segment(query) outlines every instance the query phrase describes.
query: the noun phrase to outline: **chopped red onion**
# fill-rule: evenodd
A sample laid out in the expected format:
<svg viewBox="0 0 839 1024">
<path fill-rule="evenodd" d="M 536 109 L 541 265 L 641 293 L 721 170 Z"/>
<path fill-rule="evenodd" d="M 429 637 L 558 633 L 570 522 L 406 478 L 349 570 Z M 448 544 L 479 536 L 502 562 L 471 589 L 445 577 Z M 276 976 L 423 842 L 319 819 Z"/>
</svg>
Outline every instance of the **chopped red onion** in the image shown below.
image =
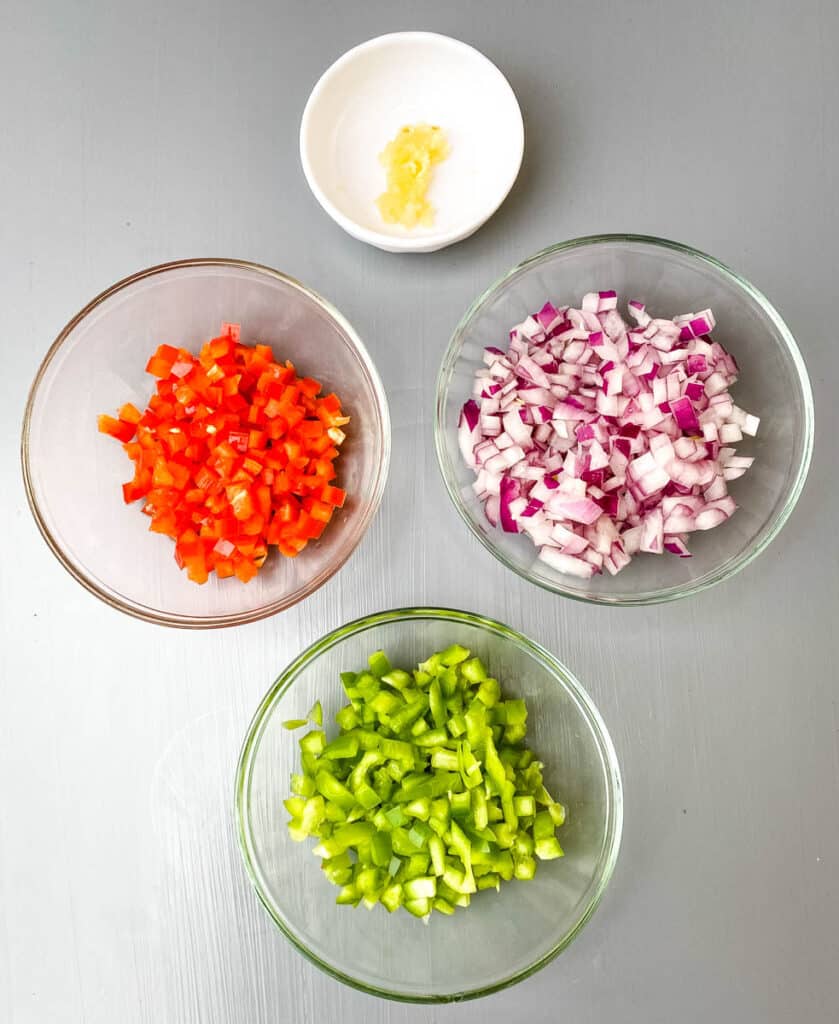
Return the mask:
<svg viewBox="0 0 839 1024">
<path fill-rule="evenodd" d="M 635 327 L 629 326 L 619 311 L 616 291 L 587 292 L 578 309 L 548 303 L 510 331 L 508 351 L 490 345 L 475 378 L 474 396 L 462 407 L 457 438 L 464 460 L 477 474 L 473 487 L 492 526 L 527 535 L 540 550 L 539 557 L 556 570 L 586 579 L 603 571 L 619 573 L 639 551 L 688 557 L 687 538 L 691 532 L 720 526 L 737 510 L 726 484 L 748 471 L 754 459 L 737 456 L 732 445 L 756 434 L 760 420 L 736 406 L 729 393 L 739 374 L 734 358 L 709 336 L 716 326 L 711 309 L 667 319 L 651 317 L 643 303 L 631 299 L 626 307 Z"/>
</svg>

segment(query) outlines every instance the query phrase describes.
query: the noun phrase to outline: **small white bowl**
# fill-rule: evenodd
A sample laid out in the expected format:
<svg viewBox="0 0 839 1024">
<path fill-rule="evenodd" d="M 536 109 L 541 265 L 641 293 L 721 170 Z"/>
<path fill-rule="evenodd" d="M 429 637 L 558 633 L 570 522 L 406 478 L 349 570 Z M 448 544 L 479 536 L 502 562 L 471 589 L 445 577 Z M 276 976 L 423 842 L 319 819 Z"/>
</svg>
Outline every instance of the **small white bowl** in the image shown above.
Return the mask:
<svg viewBox="0 0 839 1024">
<path fill-rule="evenodd" d="M 505 199 L 518 175 L 524 150 L 524 128 L 520 107 L 508 82 L 494 64 L 471 46 L 446 36 L 425 32 L 402 32 L 376 37 L 348 51 L 323 74 L 311 93 L 303 114 L 300 133 L 301 163 L 310 188 L 325 211 L 351 236 L 390 252 L 432 252 L 466 238 L 484 224 Z M 378 156 L 403 125 L 423 122 L 442 126 L 450 145 L 450 155 L 435 167 L 428 195 L 435 210 L 433 226 L 409 229 L 384 223 L 374 200 L 385 190 L 385 173 Z"/>
</svg>

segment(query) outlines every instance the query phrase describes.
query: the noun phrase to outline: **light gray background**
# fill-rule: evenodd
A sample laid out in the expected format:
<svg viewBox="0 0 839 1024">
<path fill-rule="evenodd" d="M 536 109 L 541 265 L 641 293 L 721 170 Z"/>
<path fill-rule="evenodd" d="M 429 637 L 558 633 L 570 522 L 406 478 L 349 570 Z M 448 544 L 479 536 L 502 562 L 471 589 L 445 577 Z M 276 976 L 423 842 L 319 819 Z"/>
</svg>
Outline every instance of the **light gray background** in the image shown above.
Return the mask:
<svg viewBox="0 0 839 1024">
<path fill-rule="evenodd" d="M 0 494 L 0 1021 L 10 1024 L 182 1024 L 500 1022 L 827 1022 L 839 1014 L 839 766 L 837 692 L 837 241 L 839 4 L 809 0 L 704 4 L 696 0 L 426 3 L 140 2 L 0 0 Z M 525 631 L 566 660 L 594 696 L 615 738 L 626 781 L 626 823 L 622 856 L 601 908 L 573 947 L 523 985 L 478 1003 L 435 1009 L 388 1004 L 344 988 L 309 965 L 276 933 L 246 883 L 231 829 L 232 776 L 242 734 L 259 699 L 285 662 L 322 633 L 362 613 L 420 601 L 478 609 Z M 593 609 L 542 593 L 502 569 L 469 534 L 446 499 L 431 446 L 434 376 L 452 328 L 476 293 L 519 259 L 548 244 L 581 234 L 617 230 L 652 233 L 692 243 L 737 268 L 771 296 L 800 342 L 816 392 L 818 437 L 810 481 L 790 524 L 759 562 L 725 585 L 685 602 L 644 610 Z M 286 270 L 331 298 L 361 332 L 384 378 L 394 423 L 392 471 L 382 511 L 348 566 L 313 598 L 277 618 L 235 630 L 195 633 L 152 627 L 114 612 L 74 584 L 42 543 L 25 505 L 16 452 L 26 391 L 46 348 L 67 319 L 101 288 L 147 264 L 193 255 L 237 255 Z M 399 258 L 354 242 L 325 217 L 306 187 L 297 158 L 297 124 L 308 92 L 322 70 L 351 45 L 384 31 L 425 27 L 464 38 L 488 54 L 509 77 L 526 115 L 527 147 L 523 172 L 506 205 L 476 237 L 439 255 Z"/>
</svg>

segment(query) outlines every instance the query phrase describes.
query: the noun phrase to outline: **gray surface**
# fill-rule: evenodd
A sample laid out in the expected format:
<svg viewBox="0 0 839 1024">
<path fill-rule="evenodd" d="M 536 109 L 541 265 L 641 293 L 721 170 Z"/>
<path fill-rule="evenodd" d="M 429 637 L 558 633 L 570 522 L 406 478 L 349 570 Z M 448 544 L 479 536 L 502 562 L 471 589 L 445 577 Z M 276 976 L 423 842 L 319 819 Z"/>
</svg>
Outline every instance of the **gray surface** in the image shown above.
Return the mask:
<svg viewBox="0 0 839 1024">
<path fill-rule="evenodd" d="M 0 644 L 0 1020 L 9 1024 L 157 1024 L 368 1021 L 372 1024 L 488 1021 L 773 1022 L 835 1020 L 839 1001 L 839 761 L 836 694 L 837 544 L 835 271 L 839 6 L 832 2 L 728 2 L 432 3 L 420 11 L 405 3 L 107 3 L 6 1 L 0 7 L 2 373 L 0 377 Z M 240 739 L 255 705 L 279 669 L 308 642 L 351 616 L 418 601 L 482 610 L 522 629 L 563 657 L 590 689 L 614 735 L 626 778 L 626 826 L 622 857 L 602 907 L 573 947 L 537 977 L 483 1002 L 433 1010 L 380 1002 L 343 987 L 312 968 L 275 933 L 246 884 L 230 826 L 231 781 Z M 469 535 L 445 500 L 430 437 L 434 376 L 450 331 L 474 295 L 513 262 L 551 242 L 585 233 L 624 229 L 678 238 L 713 253 L 751 278 L 774 300 L 799 340 L 816 389 L 819 441 L 808 487 L 790 523 L 769 551 L 735 580 L 695 599 L 649 610 L 600 610 L 556 599 L 505 573 Z M 365 337 L 388 388 L 394 422 L 394 467 L 382 510 L 361 548 L 337 578 L 299 608 L 248 628 L 196 634 L 151 627 L 111 611 L 77 586 L 46 550 L 26 509 L 17 464 L 17 440 L 26 389 L 50 341 L 71 314 L 101 288 L 144 265 L 189 255 L 239 255 L 284 269 L 331 297 Z M 507 204 L 473 240 L 431 257 L 396 257 L 355 243 L 328 220 L 305 188 L 295 146 L 301 106 L 320 71 L 350 45 L 386 30 L 429 27 L 470 40 L 500 64 L 520 97 L 529 133 L 523 173 Z"/>
</svg>

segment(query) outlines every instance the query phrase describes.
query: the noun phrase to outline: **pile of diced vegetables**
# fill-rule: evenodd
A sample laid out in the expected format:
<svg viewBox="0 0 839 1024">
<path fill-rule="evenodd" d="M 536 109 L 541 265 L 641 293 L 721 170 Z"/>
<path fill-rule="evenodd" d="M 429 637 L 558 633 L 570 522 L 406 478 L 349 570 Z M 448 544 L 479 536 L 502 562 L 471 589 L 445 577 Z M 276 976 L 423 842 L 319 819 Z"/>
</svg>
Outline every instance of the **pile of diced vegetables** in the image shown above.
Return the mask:
<svg viewBox="0 0 839 1024">
<path fill-rule="evenodd" d="M 711 309 L 667 319 L 653 318 L 639 301 L 628 302 L 629 322 L 620 315 L 616 291 L 586 293 L 579 309 L 548 303 L 510 331 L 509 349 L 487 348 L 472 391 L 460 414 L 459 443 L 464 460 L 476 473 L 474 487 L 490 523 L 512 533 L 525 533 L 539 549 L 539 557 L 558 571 L 587 579 L 605 569 L 614 576 L 639 552 L 688 556 L 689 533 L 722 525 L 737 508 L 726 486 L 752 466 L 753 458 L 738 456 L 733 445 L 758 431 L 759 419 L 737 407 L 729 393 L 739 374 L 735 359 L 710 335 L 716 324 Z"/>
<path fill-rule="evenodd" d="M 543 784 L 542 765 L 525 745 L 527 709 L 524 699 L 503 699 L 498 680 L 489 676 L 483 662 L 457 644 L 428 658 L 412 673 L 392 667 L 383 651 L 369 657 L 369 670 L 341 674 L 349 703 L 334 716 L 341 732 L 330 741 L 322 727 L 322 710 L 319 701 L 307 717 L 316 726 L 300 738 L 301 772 L 291 777 L 292 797 L 285 801 L 291 837 L 300 842 L 313 835 L 325 877 L 339 888 L 337 903 L 373 907 L 379 902 L 391 913 L 400 907 L 423 919 L 435 910 L 450 915 L 459 907 L 467 907 L 477 890 L 499 889 L 502 881 L 533 879 L 538 859 L 550 860 L 564 855 L 554 832 L 565 821 L 565 808 L 551 797 Z M 306 718 L 284 722 L 290 730 L 307 724 Z"/>
<path fill-rule="evenodd" d="M 239 324 L 224 323 L 221 335 L 204 344 L 198 356 L 163 343 L 145 367 L 159 381 L 144 413 L 131 404 L 122 405 L 117 417 L 99 416 L 99 430 L 119 440 L 135 467 L 134 478 L 122 487 L 126 504 L 141 499 L 152 530 L 175 540 L 175 559 L 193 582 L 204 583 L 213 571 L 220 578 L 235 576 L 247 583 L 263 564 L 271 544 L 287 557 L 294 557 L 323 532 L 335 509 L 343 505 L 346 493 L 331 482 L 337 477 L 334 464 L 346 435 L 341 428 L 349 422 L 335 393 L 322 396 L 319 381 L 297 375 L 291 362 L 276 362 L 270 347 L 241 345 Z"/>
</svg>

